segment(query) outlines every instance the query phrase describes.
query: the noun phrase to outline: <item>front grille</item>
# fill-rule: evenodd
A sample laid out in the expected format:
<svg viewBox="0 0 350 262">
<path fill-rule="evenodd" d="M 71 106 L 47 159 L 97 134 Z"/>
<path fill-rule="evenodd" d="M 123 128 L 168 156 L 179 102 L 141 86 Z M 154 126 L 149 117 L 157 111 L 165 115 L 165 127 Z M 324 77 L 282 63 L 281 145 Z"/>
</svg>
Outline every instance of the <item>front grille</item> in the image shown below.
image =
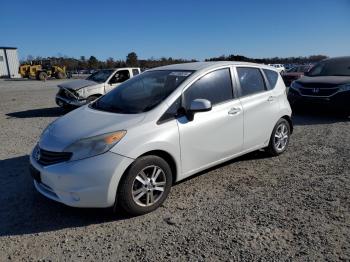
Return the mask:
<svg viewBox="0 0 350 262">
<path fill-rule="evenodd" d="M 316 88 L 300 88 L 300 92 L 302 95 L 315 96 L 330 96 L 336 93 L 339 89 L 337 88 L 318 88 L 314 87 Z"/>
<path fill-rule="evenodd" d="M 68 90 L 61 88 L 58 93 L 59 96 L 66 98 L 71 98 L 75 99 L 77 97 L 74 97 L 78 95 L 77 94 L 74 90 Z"/>
<path fill-rule="evenodd" d="M 68 152 L 55 152 L 44 150 L 40 148 L 38 149 L 40 154 L 37 154 L 38 158 L 37 160 L 40 164 L 45 166 L 59 163 L 67 161 L 72 157 L 72 153 Z"/>
<path fill-rule="evenodd" d="M 300 83 L 303 87 L 308 88 L 334 88 L 339 84 L 325 83 L 310 82 L 300 82 L 299 85 Z"/>
</svg>

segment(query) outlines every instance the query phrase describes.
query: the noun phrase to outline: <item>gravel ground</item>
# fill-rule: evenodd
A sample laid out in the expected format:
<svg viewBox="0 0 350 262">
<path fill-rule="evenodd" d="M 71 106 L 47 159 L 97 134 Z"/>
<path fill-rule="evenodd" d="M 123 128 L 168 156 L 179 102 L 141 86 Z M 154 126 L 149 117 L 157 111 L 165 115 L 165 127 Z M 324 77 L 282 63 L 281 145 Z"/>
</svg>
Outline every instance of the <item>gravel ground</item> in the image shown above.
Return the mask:
<svg viewBox="0 0 350 262">
<path fill-rule="evenodd" d="M 202 173 L 174 186 L 166 203 L 155 212 L 143 216 L 130 218 L 121 213 L 111 214 L 109 210 L 69 208 L 45 198 L 35 191 L 28 170 L 28 155 L 44 127 L 63 113 L 54 103 L 55 87 L 59 81 L 0 81 L 0 246 L 0 261 L 43 260 L 47 261 L 80 260 L 142 260 L 146 261 L 163 260 L 193 261 L 232 260 L 350 260 L 350 132 L 350 119 L 330 114 L 308 112 L 294 116 L 295 128 L 288 151 L 280 157 L 269 158 L 260 150 Z"/>
</svg>

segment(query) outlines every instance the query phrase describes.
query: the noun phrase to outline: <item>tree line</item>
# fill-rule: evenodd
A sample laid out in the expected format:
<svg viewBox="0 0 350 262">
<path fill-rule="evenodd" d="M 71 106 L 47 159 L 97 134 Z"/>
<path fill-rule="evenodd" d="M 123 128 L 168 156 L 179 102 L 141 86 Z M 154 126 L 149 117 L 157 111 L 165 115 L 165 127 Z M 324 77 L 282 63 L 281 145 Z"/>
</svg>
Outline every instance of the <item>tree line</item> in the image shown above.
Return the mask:
<svg viewBox="0 0 350 262">
<path fill-rule="evenodd" d="M 140 67 L 144 69 L 173 64 L 182 63 L 195 62 L 198 60 L 192 59 L 173 58 L 171 57 L 163 57 L 159 59 L 152 58 L 146 59 L 139 59 L 135 52 L 132 52 L 127 55 L 125 60 L 116 60 L 111 57 L 103 61 L 98 59 L 94 56 L 90 56 L 89 58 L 82 56 L 78 59 L 64 56 L 56 57 L 49 57 L 45 58 L 39 57 L 35 58 L 30 55 L 24 60 L 20 62 L 25 63 L 36 63 L 45 60 L 49 60 L 52 65 L 57 65 L 66 66 L 67 70 L 71 71 L 84 70 L 93 70 L 107 68 L 134 67 Z M 270 64 L 276 63 L 281 64 L 297 64 L 314 63 L 328 57 L 323 55 L 314 55 L 306 57 L 287 57 L 283 58 L 279 57 L 267 58 L 251 58 L 240 55 L 223 55 L 222 56 L 205 59 L 205 61 L 240 61 Z"/>
<path fill-rule="evenodd" d="M 227 55 L 229 56 L 222 55 L 222 56 L 205 59 L 205 61 L 237 61 L 250 62 L 264 64 L 301 64 L 316 63 L 328 57 L 324 55 L 298 56 L 300 57 L 287 57 L 259 58 L 251 58 L 240 55 Z"/>
</svg>

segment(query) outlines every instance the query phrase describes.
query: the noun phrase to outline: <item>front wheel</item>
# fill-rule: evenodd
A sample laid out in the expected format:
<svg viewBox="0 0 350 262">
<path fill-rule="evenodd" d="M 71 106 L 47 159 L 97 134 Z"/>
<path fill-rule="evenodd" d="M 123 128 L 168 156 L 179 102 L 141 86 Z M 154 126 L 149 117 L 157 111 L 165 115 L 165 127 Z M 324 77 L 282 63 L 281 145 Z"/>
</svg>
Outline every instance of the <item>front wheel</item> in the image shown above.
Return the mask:
<svg viewBox="0 0 350 262">
<path fill-rule="evenodd" d="M 128 213 L 132 215 L 142 215 L 157 209 L 165 200 L 169 194 L 172 183 L 172 173 L 168 163 L 163 159 L 157 156 L 150 155 L 138 158 L 131 166 L 121 180 L 119 187 L 117 200 L 119 205 Z"/>
<path fill-rule="evenodd" d="M 90 96 L 86 99 L 86 103 L 88 104 L 94 101 L 99 97 L 97 96 L 94 95 Z"/>
<path fill-rule="evenodd" d="M 289 122 L 285 119 L 281 118 L 276 124 L 271 135 L 269 143 L 267 150 L 272 156 L 276 156 L 281 154 L 286 150 L 289 143 L 290 135 L 290 126 Z"/>
</svg>

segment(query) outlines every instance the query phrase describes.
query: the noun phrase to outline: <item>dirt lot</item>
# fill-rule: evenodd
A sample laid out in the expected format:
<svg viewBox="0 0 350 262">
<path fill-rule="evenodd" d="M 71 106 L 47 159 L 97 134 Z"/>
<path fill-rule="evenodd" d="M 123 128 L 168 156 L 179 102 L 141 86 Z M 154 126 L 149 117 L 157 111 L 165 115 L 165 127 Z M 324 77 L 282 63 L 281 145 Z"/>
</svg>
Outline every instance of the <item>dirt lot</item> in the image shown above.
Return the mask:
<svg viewBox="0 0 350 262">
<path fill-rule="evenodd" d="M 331 114 L 309 112 L 294 116 L 295 129 L 288 152 L 279 157 L 269 158 L 262 152 L 253 153 L 210 170 L 174 186 L 168 199 L 159 210 L 143 216 L 130 218 L 120 213 L 113 215 L 107 210 L 70 208 L 46 199 L 36 192 L 28 172 L 28 155 L 45 126 L 64 113 L 54 104 L 55 87 L 59 81 L 0 81 L 0 261 L 15 260 L 43 260 L 47 261 L 68 260 L 139 260 L 150 261 L 167 259 L 183 261 L 190 260 L 200 261 L 219 260 L 350 260 L 350 119 Z"/>
</svg>

